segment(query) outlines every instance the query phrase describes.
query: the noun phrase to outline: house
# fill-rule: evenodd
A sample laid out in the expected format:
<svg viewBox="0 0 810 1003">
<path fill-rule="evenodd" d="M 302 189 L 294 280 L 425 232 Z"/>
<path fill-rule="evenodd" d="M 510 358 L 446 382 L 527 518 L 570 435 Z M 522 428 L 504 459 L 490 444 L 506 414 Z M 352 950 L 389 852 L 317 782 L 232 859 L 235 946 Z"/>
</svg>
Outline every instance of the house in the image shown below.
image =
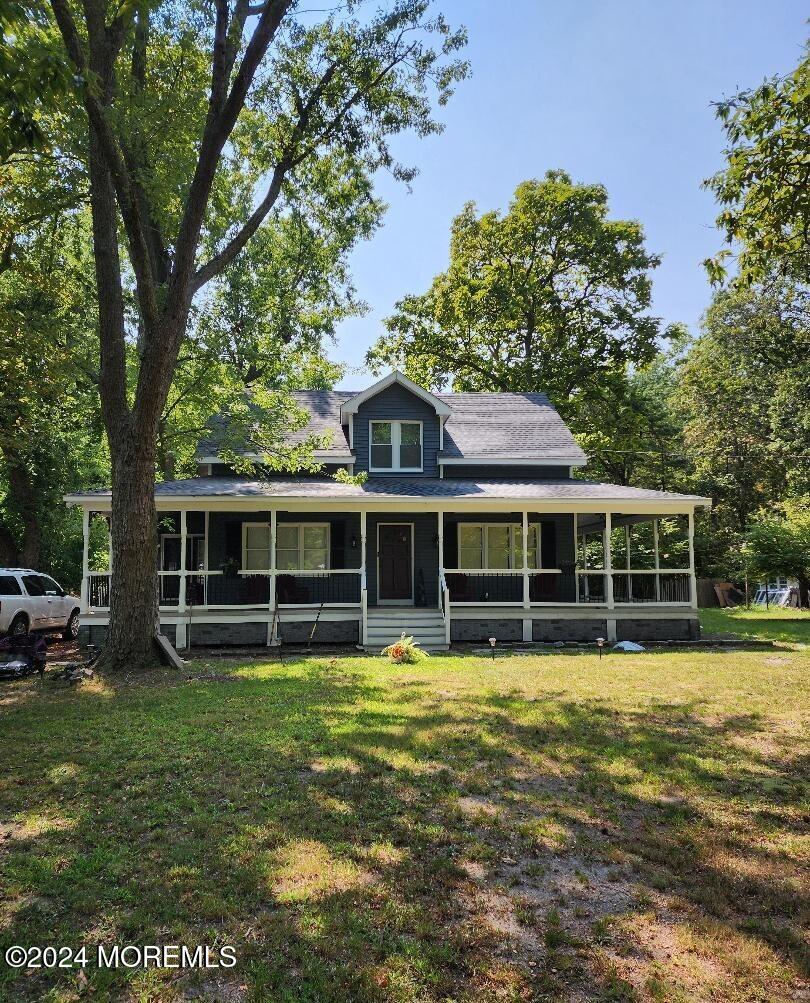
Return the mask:
<svg viewBox="0 0 810 1003">
<path fill-rule="evenodd" d="M 324 466 L 318 475 L 271 475 L 256 479 L 235 475 L 218 454 L 215 440 L 199 444 L 197 478 L 158 483 L 160 612 L 163 629 L 178 644 L 268 644 L 309 640 L 342 643 L 378 650 L 406 630 L 430 648 L 446 648 L 452 641 L 545 641 L 690 639 L 698 637 L 693 538 L 694 510 L 710 504 L 707 498 L 587 481 L 573 476 L 587 459 L 549 400 L 541 393 L 431 393 L 396 371 L 360 392 L 302 391 L 295 396 L 312 418 L 301 434 L 331 432 L 331 443 L 315 455 Z M 84 512 L 84 557 L 81 624 L 84 637 L 99 642 L 107 629 L 109 574 L 89 569 L 90 518 L 110 511 L 110 492 L 101 489 L 67 497 Z M 369 474 L 364 484 L 340 482 L 332 475 L 339 469 Z"/>
</svg>

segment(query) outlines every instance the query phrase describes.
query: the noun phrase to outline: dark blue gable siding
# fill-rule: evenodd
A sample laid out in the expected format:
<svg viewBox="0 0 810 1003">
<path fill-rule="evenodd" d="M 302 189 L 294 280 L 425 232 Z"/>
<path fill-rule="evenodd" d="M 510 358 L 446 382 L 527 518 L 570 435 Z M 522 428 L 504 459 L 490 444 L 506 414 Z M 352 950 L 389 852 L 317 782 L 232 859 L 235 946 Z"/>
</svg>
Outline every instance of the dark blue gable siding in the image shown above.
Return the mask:
<svg viewBox="0 0 810 1003">
<path fill-rule="evenodd" d="M 499 465 L 496 457 L 491 462 L 459 465 L 453 464 L 444 466 L 444 477 L 448 479 L 461 479 L 514 481 L 537 480 L 571 480 L 570 468 L 566 466 Z"/>
<path fill-rule="evenodd" d="M 356 459 L 355 472 L 369 470 L 369 454 L 370 420 L 418 420 L 423 422 L 423 471 L 418 473 L 404 473 L 394 475 L 404 477 L 438 477 L 436 457 L 439 446 L 439 420 L 432 406 L 401 386 L 395 383 L 362 404 L 354 416 L 353 447 Z M 380 476 L 393 476 L 390 472 L 380 474 Z M 377 476 L 369 471 L 371 477 Z"/>
</svg>

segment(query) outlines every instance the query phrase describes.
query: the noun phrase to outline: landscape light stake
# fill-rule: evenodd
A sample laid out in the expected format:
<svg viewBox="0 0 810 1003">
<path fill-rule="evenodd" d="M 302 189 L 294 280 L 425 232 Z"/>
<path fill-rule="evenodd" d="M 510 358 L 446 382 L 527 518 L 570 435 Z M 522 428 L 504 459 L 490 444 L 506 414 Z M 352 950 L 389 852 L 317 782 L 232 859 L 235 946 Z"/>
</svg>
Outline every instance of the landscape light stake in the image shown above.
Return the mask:
<svg viewBox="0 0 810 1003">
<path fill-rule="evenodd" d="M 602 652 L 605 641 L 605 639 L 599 636 L 596 641 L 598 647 L 599 657 L 600 662 L 602 657 Z"/>
<path fill-rule="evenodd" d="M 491 636 L 488 640 L 491 647 L 491 652 L 492 660 L 495 661 L 495 652 L 496 638 Z"/>
</svg>

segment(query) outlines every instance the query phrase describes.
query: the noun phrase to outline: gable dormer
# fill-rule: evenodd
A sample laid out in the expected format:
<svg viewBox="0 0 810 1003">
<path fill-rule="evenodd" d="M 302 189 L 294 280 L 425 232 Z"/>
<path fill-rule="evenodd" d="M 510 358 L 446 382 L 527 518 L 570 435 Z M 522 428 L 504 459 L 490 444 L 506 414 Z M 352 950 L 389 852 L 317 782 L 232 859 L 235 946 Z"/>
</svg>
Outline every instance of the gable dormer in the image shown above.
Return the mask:
<svg viewBox="0 0 810 1003">
<path fill-rule="evenodd" d="M 346 400 L 340 408 L 341 423 L 347 427 L 347 434 L 355 459 L 354 472 L 366 471 L 372 476 L 438 476 L 437 454 L 441 448 L 444 424 L 452 410 L 443 400 L 418 385 L 398 371 L 394 371 L 374 385 Z"/>
</svg>

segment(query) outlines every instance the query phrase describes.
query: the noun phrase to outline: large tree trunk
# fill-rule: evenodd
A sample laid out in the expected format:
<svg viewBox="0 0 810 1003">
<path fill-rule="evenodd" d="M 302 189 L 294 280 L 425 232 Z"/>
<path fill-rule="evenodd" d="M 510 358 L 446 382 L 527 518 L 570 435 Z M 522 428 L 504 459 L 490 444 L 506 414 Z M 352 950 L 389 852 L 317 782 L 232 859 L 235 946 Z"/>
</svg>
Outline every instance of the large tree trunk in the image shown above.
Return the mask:
<svg viewBox="0 0 810 1003">
<path fill-rule="evenodd" d="M 803 577 L 798 577 L 798 600 L 799 608 L 806 608 L 810 607 L 810 580 Z"/>
<path fill-rule="evenodd" d="M 111 579 L 110 618 L 108 635 L 102 658 L 103 667 L 111 670 L 141 668 L 155 663 L 157 659 L 154 637 L 159 627 L 157 559 L 157 524 L 154 500 L 154 438 L 148 434 L 134 434 L 129 430 L 124 430 L 110 442 L 112 455 L 115 459 L 112 472 L 112 508 L 111 531 L 113 559 Z"/>
</svg>

